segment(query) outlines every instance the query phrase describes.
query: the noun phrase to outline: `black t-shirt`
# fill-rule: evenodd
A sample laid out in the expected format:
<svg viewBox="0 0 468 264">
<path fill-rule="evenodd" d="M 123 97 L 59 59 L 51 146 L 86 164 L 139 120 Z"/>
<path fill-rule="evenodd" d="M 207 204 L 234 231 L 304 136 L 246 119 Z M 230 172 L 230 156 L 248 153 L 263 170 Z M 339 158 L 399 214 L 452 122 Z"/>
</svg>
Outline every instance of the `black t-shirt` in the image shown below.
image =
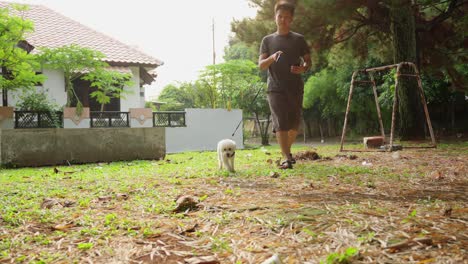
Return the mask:
<svg viewBox="0 0 468 264">
<path fill-rule="evenodd" d="M 268 70 L 268 91 L 282 92 L 287 90 L 296 91 L 303 91 L 303 82 L 300 74 L 295 74 L 291 73 L 290 69 L 292 65 L 301 66 L 303 56 L 309 53 L 309 49 L 303 35 L 291 31 L 285 35 L 280 35 L 276 32 L 272 34 L 265 36 L 262 40 L 260 48 L 260 54 L 266 53 L 268 56 L 280 50 L 283 52 L 278 61 L 271 64 Z"/>
</svg>

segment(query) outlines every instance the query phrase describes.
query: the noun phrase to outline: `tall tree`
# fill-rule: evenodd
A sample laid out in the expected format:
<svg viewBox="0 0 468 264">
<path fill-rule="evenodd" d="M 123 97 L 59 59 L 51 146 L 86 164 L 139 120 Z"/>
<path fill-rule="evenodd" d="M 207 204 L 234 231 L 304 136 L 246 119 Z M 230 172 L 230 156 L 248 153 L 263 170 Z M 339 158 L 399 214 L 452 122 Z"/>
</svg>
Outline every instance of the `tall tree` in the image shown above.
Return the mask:
<svg viewBox="0 0 468 264">
<path fill-rule="evenodd" d="M 32 48 L 28 43 L 24 41 L 24 34 L 34 31 L 33 23 L 17 15 L 28 8 L 26 6 L 16 5 L 11 5 L 11 7 L 4 8 L 0 8 L 0 88 L 2 91 L 2 100 L 3 106 L 8 106 L 8 91 L 24 88 L 30 88 L 44 81 L 45 77 L 42 74 L 36 75 L 36 70 L 41 67 L 37 60 L 36 56 L 29 53 Z"/>
<path fill-rule="evenodd" d="M 468 0 L 378 0 L 374 1 L 362 0 L 304 0 L 298 2 L 293 27 L 293 31 L 303 32 L 313 50 L 313 58 L 315 65 L 321 68 L 327 66 L 328 51 L 336 44 L 347 42 L 351 43 L 352 52 L 356 54 L 357 59 L 365 58 L 373 53 L 376 59 L 379 51 L 385 55 L 389 50 L 394 53 L 393 60 L 383 57 L 373 64 L 388 64 L 402 60 L 420 63 L 421 69 L 448 75 L 454 85 L 460 90 L 468 90 L 465 80 L 456 65 L 466 63 L 467 59 L 466 53 L 457 52 L 465 49 L 466 43 L 465 30 L 459 30 L 467 25 L 466 13 L 468 6 Z M 251 45 L 257 45 L 264 34 L 259 34 L 260 31 L 270 33 L 274 31 L 274 25 L 271 24 L 275 0 L 250 0 L 259 7 L 256 19 L 247 19 L 233 22 L 232 27 L 236 38 Z M 400 92 L 400 105 L 402 136 L 409 138 L 414 137 L 414 132 L 423 130 L 413 126 L 418 119 L 417 102 L 419 98 L 413 89 L 403 88 Z M 366 67 L 376 65 L 361 65 Z"/>
<path fill-rule="evenodd" d="M 415 21 L 410 0 L 392 0 L 390 8 L 391 31 L 393 38 L 393 45 L 394 63 L 405 62 L 409 62 L 416 63 L 416 34 Z M 398 93 L 399 107 L 400 133 L 403 139 L 416 139 L 424 136 L 424 118 L 416 81 L 415 78 L 403 78 L 399 79 L 399 89 Z M 402 69 L 402 73 L 411 74 L 407 69 Z"/>
<path fill-rule="evenodd" d="M 73 80 L 81 77 L 84 73 L 97 71 L 109 65 L 102 60 L 105 55 L 98 51 L 72 44 L 73 45 L 64 46 L 56 48 L 42 48 L 40 56 L 41 60 L 45 66 L 54 69 L 63 70 L 65 79 L 65 86 L 67 94 L 67 107 L 71 106 L 73 100 L 77 101 L 77 107 L 81 109 L 82 105 L 73 87 Z"/>
<path fill-rule="evenodd" d="M 133 77 L 129 74 L 121 73 L 116 71 L 100 69 L 89 73 L 82 77 L 83 80 L 87 80 L 91 82 L 90 86 L 98 89 L 89 95 L 97 100 L 97 102 L 101 104 L 101 108 L 100 111 L 104 111 L 104 105 L 110 103 L 111 98 L 124 98 L 125 95 L 131 91 L 125 91 L 124 87 L 133 85 L 133 82 L 129 80 Z"/>
</svg>

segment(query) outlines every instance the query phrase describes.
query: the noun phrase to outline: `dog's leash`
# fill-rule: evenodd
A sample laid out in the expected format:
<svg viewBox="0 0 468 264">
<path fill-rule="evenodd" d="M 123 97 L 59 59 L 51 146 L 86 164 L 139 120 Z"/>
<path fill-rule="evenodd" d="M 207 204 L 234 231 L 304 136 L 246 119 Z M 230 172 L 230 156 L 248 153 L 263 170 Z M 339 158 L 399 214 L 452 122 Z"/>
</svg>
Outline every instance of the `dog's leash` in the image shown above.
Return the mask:
<svg viewBox="0 0 468 264">
<path fill-rule="evenodd" d="M 257 92 L 255 96 L 252 101 L 251 105 L 253 105 L 253 104 L 258 96 L 261 90 L 262 90 L 262 86 L 261 85 Z M 241 119 L 234 131 L 232 135 L 231 136 L 231 137 L 235 137 L 234 136 L 237 131 L 243 120 L 242 117 Z"/>
</svg>

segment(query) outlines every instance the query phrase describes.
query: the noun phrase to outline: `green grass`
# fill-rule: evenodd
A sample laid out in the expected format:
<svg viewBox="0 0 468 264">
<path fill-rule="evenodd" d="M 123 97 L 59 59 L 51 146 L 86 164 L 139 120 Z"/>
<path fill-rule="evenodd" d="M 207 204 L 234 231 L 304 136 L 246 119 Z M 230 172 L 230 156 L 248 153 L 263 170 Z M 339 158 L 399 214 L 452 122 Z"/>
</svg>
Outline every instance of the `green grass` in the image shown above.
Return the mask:
<svg viewBox="0 0 468 264">
<path fill-rule="evenodd" d="M 384 215 L 394 212 L 385 206 L 374 202 L 362 203 L 346 202 L 335 207 L 323 206 L 321 202 L 303 204 L 299 193 L 290 192 L 283 197 L 298 195 L 297 208 L 282 208 L 282 201 L 269 206 L 271 211 L 261 216 L 241 211 L 223 211 L 215 214 L 201 210 L 195 215 L 174 212 L 176 197 L 185 194 L 196 195 L 202 203 L 213 204 L 219 203 L 225 207 L 234 207 L 237 200 L 248 201 L 251 189 L 222 183 L 249 181 L 272 186 L 258 190 L 281 192 L 281 184 L 288 185 L 290 180 L 303 185 L 299 190 L 310 185 L 318 186 L 318 190 L 325 192 L 334 188 L 345 191 L 352 187 L 361 190 L 372 190 L 380 188 L 381 184 L 390 182 L 395 186 L 404 186 L 421 175 L 427 166 L 423 164 L 399 171 L 389 166 L 362 166 L 361 162 L 374 154 L 358 154 L 359 160 L 345 162 L 323 161 L 298 162 L 292 170 L 278 170 L 274 162 L 281 156 L 277 145 L 239 150 L 236 154 L 236 174 L 217 170 L 216 152 L 191 152 L 169 155 L 162 161 L 133 161 L 36 168 L 0 169 L 0 260 L 36 263 L 50 263 L 62 260 L 79 263 L 91 251 L 111 252 L 110 240 L 124 238 L 142 240 L 153 239 L 166 233 L 170 225 L 171 232 L 180 232 L 195 224 L 210 223 L 214 226 L 209 230 L 196 229 L 192 236 L 205 240 L 204 249 L 221 254 L 233 254 L 235 247 L 228 235 L 219 233 L 213 234 L 213 228 L 240 228 L 239 220 L 254 225 L 260 224 L 269 232 L 278 232 L 298 225 L 296 234 L 302 234 L 305 241 L 321 241 L 325 235 L 314 223 L 322 217 L 343 213 L 356 213 L 369 212 Z M 348 251 L 325 256 L 325 263 L 344 263 L 362 251 L 350 247 Z M 441 144 L 438 149 L 448 156 L 467 155 L 468 143 L 456 145 Z M 436 210 L 445 203 L 435 197 L 414 201 L 415 206 L 423 206 L 429 210 Z M 418 223 L 420 208 L 401 213 L 397 223 Z M 338 153 L 339 145 L 326 145 L 316 149 L 320 156 L 334 158 Z M 359 229 L 366 225 L 360 219 L 342 217 L 340 224 Z M 378 233 L 360 230 L 359 241 L 366 244 L 371 242 Z M 40 208 L 45 198 L 54 200 L 59 203 L 49 209 Z M 310 150 L 310 146 L 294 146 L 293 153 Z M 57 241 L 67 241 L 63 250 L 55 250 Z M 279 179 L 269 178 L 273 171 L 281 174 Z M 69 228 L 58 230 L 53 227 L 67 224 Z M 249 201 L 254 205 L 261 204 L 266 201 Z M 68 248 L 75 250 L 73 254 L 67 253 Z M 256 248 L 254 243 L 248 248 Z"/>
</svg>

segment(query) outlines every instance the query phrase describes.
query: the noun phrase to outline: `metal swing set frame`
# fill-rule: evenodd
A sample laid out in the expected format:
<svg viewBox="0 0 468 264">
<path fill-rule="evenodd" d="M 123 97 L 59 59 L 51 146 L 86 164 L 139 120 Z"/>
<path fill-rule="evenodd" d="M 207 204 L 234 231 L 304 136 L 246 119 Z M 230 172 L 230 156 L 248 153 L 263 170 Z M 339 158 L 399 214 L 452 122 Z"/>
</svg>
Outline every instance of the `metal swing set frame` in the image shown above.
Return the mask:
<svg viewBox="0 0 468 264">
<path fill-rule="evenodd" d="M 398 101 L 399 77 L 405 77 L 416 78 L 418 84 L 417 88 L 424 111 L 427 125 L 430 133 L 432 143 L 428 147 L 421 146 L 405 147 L 408 148 L 436 148 L 436 143 L 432 126 L 422 86 L 422 83 L 419 72 L 415 64 L 410 62 L 401 62 L 401 63 L 390 65 L 372 68 L 358 70 L 353 72 L 350 87 L 342 133 L 341 140 L 340 152 L 349 151 L 351 152 L 356 151 L 381 151 L 379 150 L 347 150 L 343 147 L 345 140 L 348 118 L 355 83 L 368 83 L 372 84 L 380 128 L 381 135 L 383 138 L 383 143 L 385 146 L 385 134 L 380 107 L 378 101 L 377 89 L 373 74 L 375 72 L 396 68 L 396 76 L 394 96 L 393 102 L 392 117 L 389 143 L 386 147 L 387 151 L 394 151 L 394 135 L 396 115 Z M 401 73 L 401 70 L 404 65 L 413 69 L 414 74 L 407 74 Z M 370 80 L 356 80 L 359 73 L 364 73 L 370 77 Z"/>
</svg>

